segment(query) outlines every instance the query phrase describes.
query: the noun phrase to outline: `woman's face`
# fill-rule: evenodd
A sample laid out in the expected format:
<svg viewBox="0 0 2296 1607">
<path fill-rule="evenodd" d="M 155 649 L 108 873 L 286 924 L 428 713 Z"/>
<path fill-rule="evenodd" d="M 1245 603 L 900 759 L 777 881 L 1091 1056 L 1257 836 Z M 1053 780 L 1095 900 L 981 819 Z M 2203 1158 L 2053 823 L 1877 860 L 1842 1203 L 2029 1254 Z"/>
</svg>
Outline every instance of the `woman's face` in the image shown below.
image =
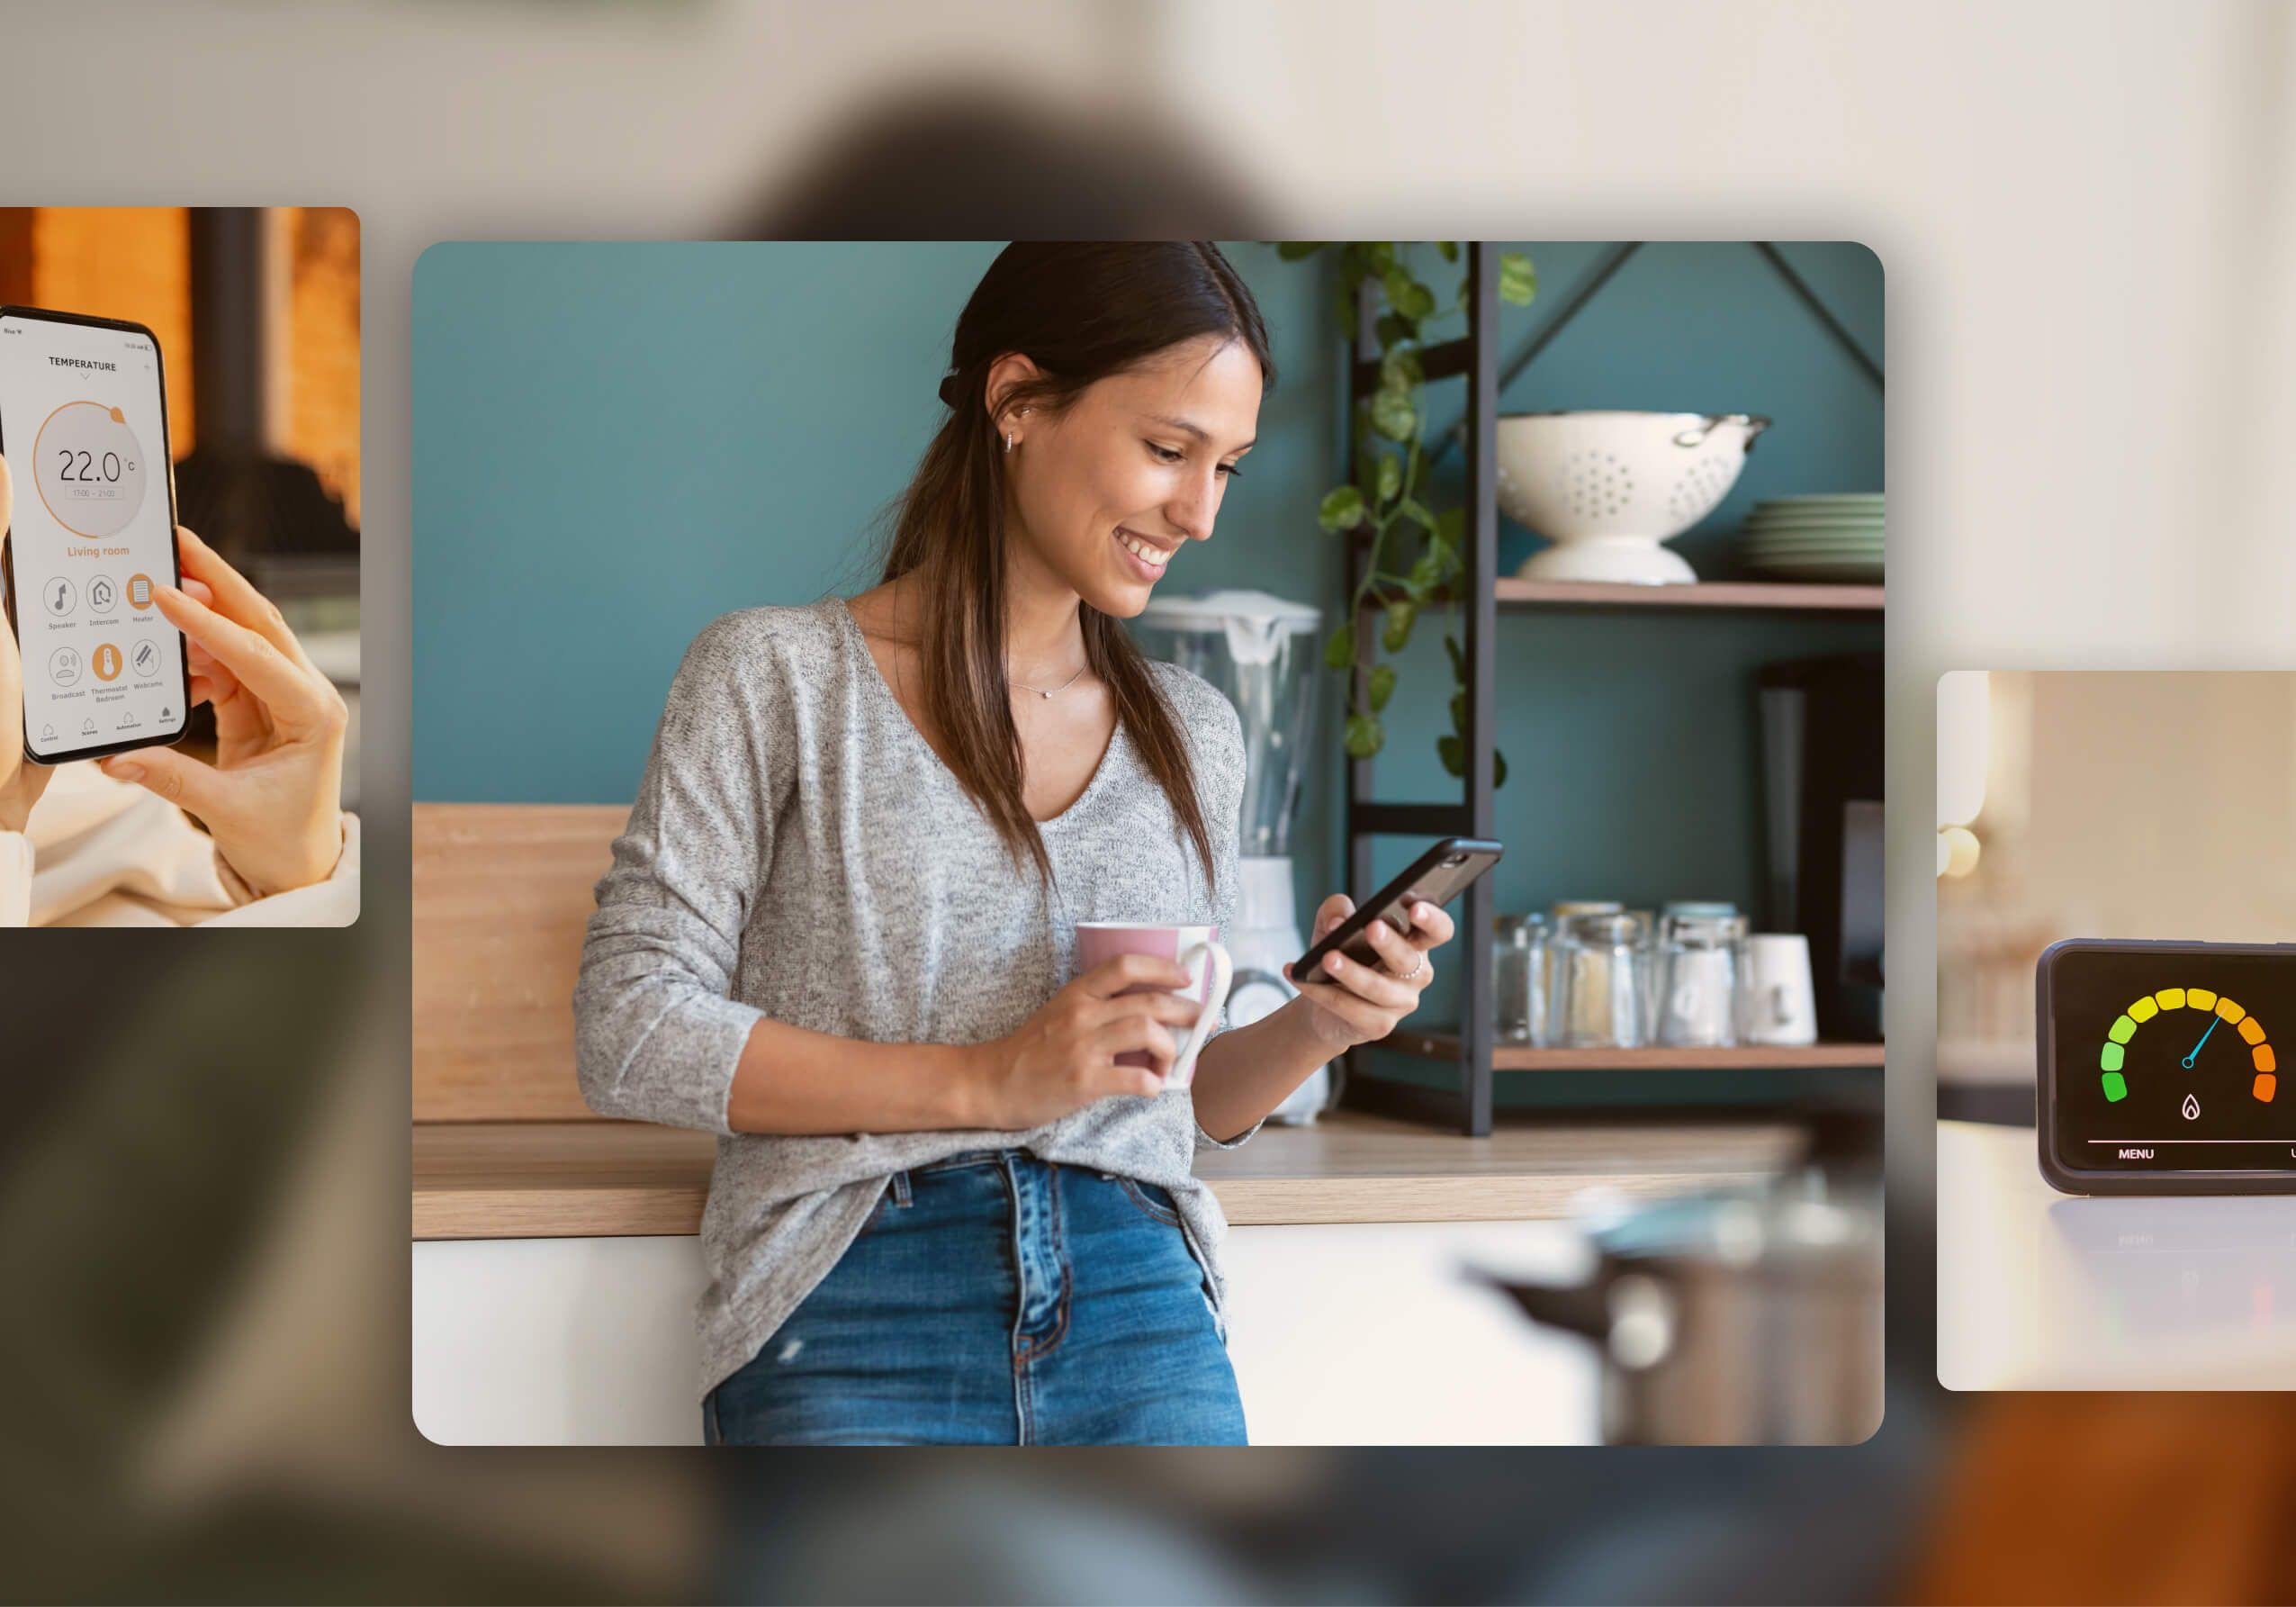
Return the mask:
<svg viewBox="0 0 2296 1607">
<path fill-rule="evenodd" d="M 1209 539 L 1228 482 L 1254 442 L 1263 385 L 1258 362 L 1240 340 L 1207 337 L 1178 344 L 1140 366 L 1093 383 L 1058 419 L 1036 410 L 1006 421 L 1018 444 L 1005 460 L 1020 533 L 1040 558 L 1090 605 L 1112 617 L 1135 617 L 1188 543 Z"/>
</svg>

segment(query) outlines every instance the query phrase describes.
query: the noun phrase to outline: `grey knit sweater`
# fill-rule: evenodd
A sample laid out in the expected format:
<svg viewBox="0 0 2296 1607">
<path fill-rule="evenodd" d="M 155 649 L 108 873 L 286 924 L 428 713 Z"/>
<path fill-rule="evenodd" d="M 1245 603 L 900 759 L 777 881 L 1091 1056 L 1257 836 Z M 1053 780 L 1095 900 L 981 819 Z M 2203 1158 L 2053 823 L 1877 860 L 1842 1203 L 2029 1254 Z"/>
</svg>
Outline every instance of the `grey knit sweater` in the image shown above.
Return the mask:
<svg viewBox="0 0 2296 1607">
<path fill-rule="evenodd" d="M 1217 688 L 1177 665 L 1155 666 L 1188 739 L 1218 874 L 1211 886 L 1121 721 L 1100 769 L 1074 805 L 1040 828 L 1057 879 L 1049 897 L 1031 867 L 1021 869 L 894 697 L 843 599 L 754 608 L 717 618 L 692 642 L 676 674 L 627 825 L 597 889 L 573 999 L 580 1088 L 599 1114 L 707 1130 L 720 1135 L 700 1240 L 710 1280 L 698 1304 L 702 1395 L 743 1365 L 839 1260 L 895 1172 L 967 1150 L 1007 1146 L 1169 1189 L 1218 1302 L 1225 1294 L 1216 1256 L 1226 1225 L 1214 1197 L 1190 1170 L 1195 1149 L 1220 1146 L 1195 1124 L 1189 1092 L 1111 1097 L 1026 1133 L 965 1130 L 805 1136 L 735 1133 L 726 1122 L 729 1089 L 747 1036 L 761 1016 L 840 1036 L 878 1042 L 968 1044 L 1012 1032 L 1075 974 L 1075 922 L 1130 919 L 1231 925 L 1245 755 L 1238 713 Z"/>
</svg>

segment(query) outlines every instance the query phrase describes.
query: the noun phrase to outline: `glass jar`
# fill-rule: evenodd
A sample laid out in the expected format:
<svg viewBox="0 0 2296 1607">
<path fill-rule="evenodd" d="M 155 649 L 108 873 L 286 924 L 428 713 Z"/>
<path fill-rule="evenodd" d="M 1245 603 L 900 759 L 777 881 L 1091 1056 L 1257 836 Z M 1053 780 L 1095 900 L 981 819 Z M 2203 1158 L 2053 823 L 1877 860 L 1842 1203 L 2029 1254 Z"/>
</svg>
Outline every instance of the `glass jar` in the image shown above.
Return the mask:
<svg viewBox="0 0 2296 1607">
<path fill-rule="evenodd" d="M 1543 1044 L 1545 1041 L 1547 990 L 1544 980 L 1549 946 L 1546 916 L 1535 913 L 1526 915 L 1500 915 L 1495 918 L 1495 1041 L 1517 1046 Z"/>
<path fill-rule="evenodd" d="M 1577 914 L 1566 918 L 1555 940 L 1559 989 L 1550 1005 L 1550 1020 L 1555 1024 L 1557 1042 L 1567 1048 L 1634 1048 L 1646 1043 L 1647 924 L 1636 915 L 1620 912 Z"/>
<path fill-rule="evenodd" d="M 1540 1046 L 1559 1046 L 1562 1041 L 1564 980 L 1562 971 L 1562 938 L 1569 920 L 1580 915 L 1616 915 L 1624 912 L 1623 903 L 1608 900 L 1557 900 L 1550 906 L 1547 917 L 1548 943 L 1540 975 L 1544 997 L 1542 1015 L 1547 1030 Z"/>
</svg>

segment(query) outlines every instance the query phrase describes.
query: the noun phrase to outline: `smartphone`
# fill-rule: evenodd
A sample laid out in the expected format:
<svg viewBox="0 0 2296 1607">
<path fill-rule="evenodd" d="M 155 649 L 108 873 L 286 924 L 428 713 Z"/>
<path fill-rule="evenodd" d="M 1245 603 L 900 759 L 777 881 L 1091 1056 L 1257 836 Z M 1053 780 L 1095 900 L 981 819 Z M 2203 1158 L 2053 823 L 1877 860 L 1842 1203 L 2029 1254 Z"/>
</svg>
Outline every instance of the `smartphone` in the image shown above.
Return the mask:
<svg viewBox="0 0 2296 1607">
<path fill-rule="evenodd" d="M 189 676 L 184 636 L 157 610 L 154 583 L 179 584 L 176 501 L 159 343 L 140 323 L 9 305 L 0 307 L 0 446 L 14 480 L 14 516 L 0 574 L 6 612 L 23 658 L 23 743 L 28 757 L 48 765 L 180 741 L 189 721 Z"/>
<path fill-rule="evenodd" d="M 2037 969 L 2039 1168 L 2051 1187 L 2075 1195 L 2296 1193 L 2296 1068 L 2281 1066 L 2283 1045 L 2296 1042 L 2296 945 L 2077 939 L 2056 943 L 2040 955 Z"/>
<path fill-rule="evenodd" d="M 1399 934 L 1407 935 L 1414 929 L 1409 908 L 1421 900 L 1440 907 L 1451 901 L 1499 862 L 1505 850 L 1498 841 L 1454 837 L 1438 842 L 1370 900 L 1362 905 L 1293 963 L 1294 978 L 1329 980 L 1319 971 L 1326 953 L 1337 949 L 1366 966 L 1381 966 L 1385 961 L 1366 934 L 1373 920 L 1383 920 Z"/>
</svg>

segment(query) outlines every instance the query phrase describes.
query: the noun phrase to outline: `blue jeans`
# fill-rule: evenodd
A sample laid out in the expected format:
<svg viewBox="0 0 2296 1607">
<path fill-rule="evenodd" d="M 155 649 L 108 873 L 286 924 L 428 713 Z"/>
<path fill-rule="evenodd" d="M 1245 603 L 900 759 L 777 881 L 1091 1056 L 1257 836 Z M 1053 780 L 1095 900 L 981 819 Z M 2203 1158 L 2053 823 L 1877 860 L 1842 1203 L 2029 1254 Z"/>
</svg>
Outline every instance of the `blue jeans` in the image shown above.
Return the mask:
<svg viewBox="0 0 2296 1607">
<path fill-rule="evenodd" d="M 1193 1257 L 1166 1190 L 1007 1151 L 969 1152 L 895 1176 L 861 1234 L 757 1354 L 704 1400 L 705 1438 L 714 1444 L 1244 1444 L 1243 1412 L 1205 1274 Z"/>
</svg>

